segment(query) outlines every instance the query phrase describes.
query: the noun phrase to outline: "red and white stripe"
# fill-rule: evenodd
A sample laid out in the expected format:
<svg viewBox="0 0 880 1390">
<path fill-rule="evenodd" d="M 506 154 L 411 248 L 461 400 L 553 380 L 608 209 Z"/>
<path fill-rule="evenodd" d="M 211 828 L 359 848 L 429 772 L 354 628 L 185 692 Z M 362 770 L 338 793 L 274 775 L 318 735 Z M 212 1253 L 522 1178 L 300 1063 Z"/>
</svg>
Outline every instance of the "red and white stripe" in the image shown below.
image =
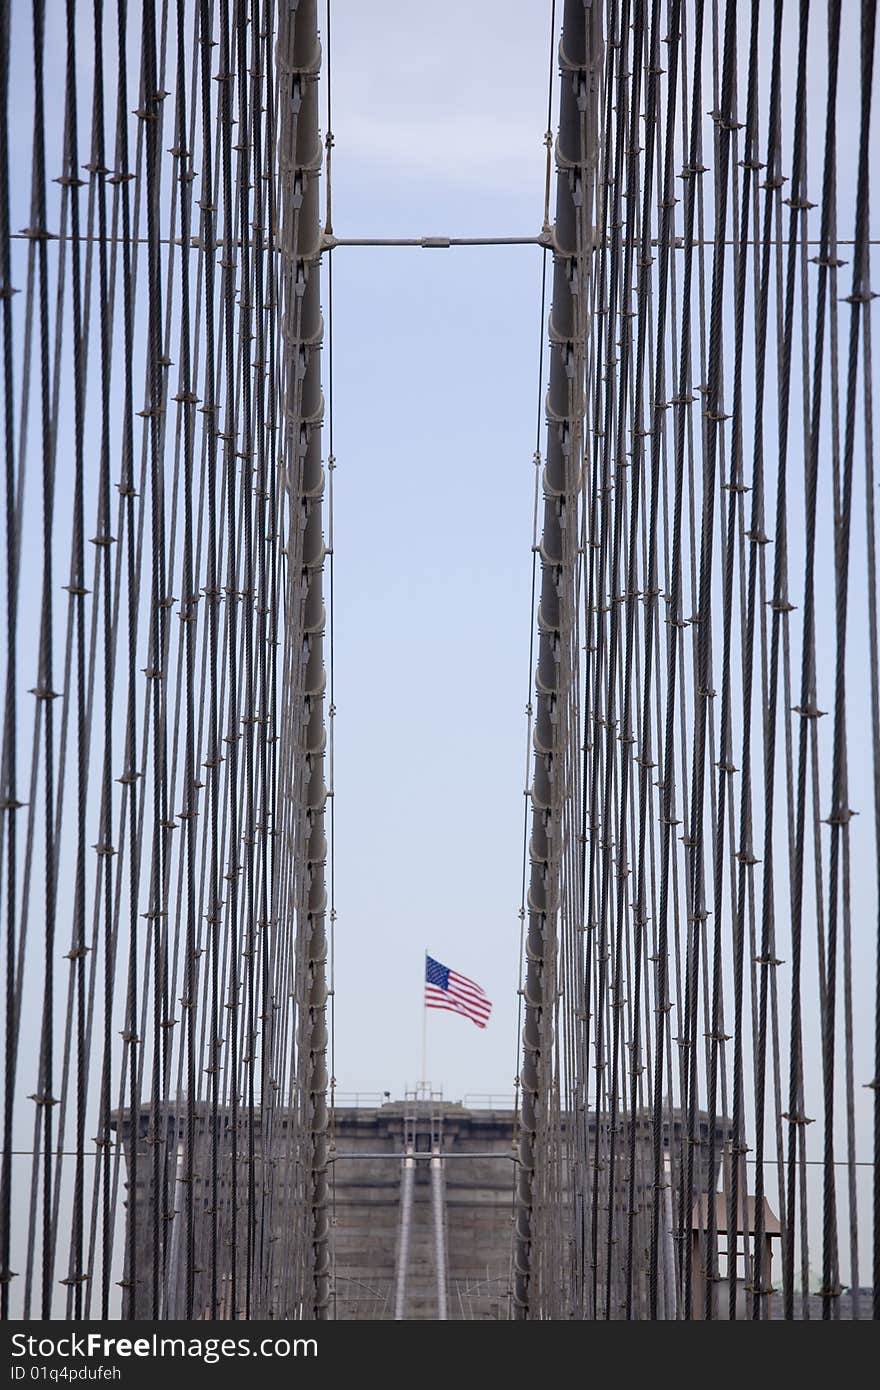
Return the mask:
<svg viewBox="0 0 880 1390">
<path fill-rule="evenodd" d="M 427 982 L 425 986 L 425 1007 L 440 1009 L 457 1013 L 467 1017 L 480 1028 L 485 1028 L 491 1012 L 492 1004 L 484 990 L 473 981 L 449 969 L 447 991 Z"/>
</svg>

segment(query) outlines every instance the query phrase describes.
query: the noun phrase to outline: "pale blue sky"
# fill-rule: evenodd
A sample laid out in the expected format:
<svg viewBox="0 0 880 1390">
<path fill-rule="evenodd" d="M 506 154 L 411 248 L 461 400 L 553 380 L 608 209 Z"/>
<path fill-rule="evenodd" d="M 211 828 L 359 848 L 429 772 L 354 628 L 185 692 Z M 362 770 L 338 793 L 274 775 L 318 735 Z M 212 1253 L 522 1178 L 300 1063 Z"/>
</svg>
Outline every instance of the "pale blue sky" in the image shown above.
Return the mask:
<svg viewBox="0 0 880 1390">
<path fill-rule="evenodd" d="M 455 1016 L 429 1016 L 429 1078 L 452 1098 L 468 1092 L 512 1092 L 516 1065 L 516 1008 L 533 496 L 542 252 L 535 247 L 426 250 L 340 248 L 334 254 L 336 671 L 337 965 L 337 1074 L 341 1090 L 400 1090 L 416 1081 L 420 1063 L 423 950 L 479 981 L 496 1004 L 486 1032 Z M 332 20 L 333 220 L 337 236 L 535 235 L 542 223 L 550 7 L 544 3 L 419 6 L 334 0 Z"/>
</svg>

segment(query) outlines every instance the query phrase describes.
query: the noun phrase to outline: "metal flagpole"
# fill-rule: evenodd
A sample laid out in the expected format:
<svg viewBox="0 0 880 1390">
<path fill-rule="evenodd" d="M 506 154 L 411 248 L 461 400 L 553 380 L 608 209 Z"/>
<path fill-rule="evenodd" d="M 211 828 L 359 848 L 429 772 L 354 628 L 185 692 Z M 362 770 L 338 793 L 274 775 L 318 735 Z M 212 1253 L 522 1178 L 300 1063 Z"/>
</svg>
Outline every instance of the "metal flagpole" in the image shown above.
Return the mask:
<svg viewBox="0 0 880 1390">
<path fill-rule="evenodd" d="M 427 1093 L 426 1059 L 427 1051 L 427 1007 L 426 996 L 424 988 L 424 982 L 426 977 L 428 953 L 425 949 L 425 968 L 423 982 L 423 1015 L 422 1038 L 422 1054 L 420 1088 L 423 1093 Z"/>
</svg>

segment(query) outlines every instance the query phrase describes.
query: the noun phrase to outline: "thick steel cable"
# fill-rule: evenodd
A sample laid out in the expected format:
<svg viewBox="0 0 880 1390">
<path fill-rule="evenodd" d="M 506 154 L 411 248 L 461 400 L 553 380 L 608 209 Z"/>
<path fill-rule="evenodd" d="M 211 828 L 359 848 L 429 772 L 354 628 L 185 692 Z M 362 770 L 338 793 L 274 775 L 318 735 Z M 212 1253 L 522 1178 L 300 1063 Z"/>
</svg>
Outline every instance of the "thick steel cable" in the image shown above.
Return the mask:
<svg viewBox="0 0 880 1390">
<path fill-rule="evenodd" d="M 0 19 L 0 295 L 3 323 L 3 352 L 6 531 L 6 689 L 5 693 L 2 780 L 2 810 L 6 821 L 1 853 L 5 855 L 6 887 L 6 969 L 4 1045 L 4 1108 L 2 1174 L 0 1178 L 0 1318 L 8 1319 L 11 1269 L 12 1158 L 16 1060 L 15 999 L 17 900 L 18 879 L 16 813 L 21 807 L 17 799 L 17 761 L 16 757 L 18 592 L 15 424 L 15 402 L 13 380 L 13 334 L 10 238 L 9 127 L 10 9 L 5 6 Z"/>
<path fill-rule="evenodd" d="M 847 610 L 857 380 L 861 323 L 870 300 L 868 253 L 869 148 L 873 81 L 876 5 L 863 5 L 861 18 L 860 107 L 859 153 L 855 216 L 856 245 L 853 261 L 853 280 L 849 300 L 851 311 L 847 375 L 842 490 L 835 518 L 836 632 L 837 642 L 835 688 L 834 745 L 832 779 L 831 846 L 829 896 L 828 964 L 826 980 L 826 1029 L 824 1039 L 825 1135 L 823 1274 L 823 1319 L 838 1315 L 834 1300 L 838 1287 L 834 1138 L 834 1073 L 836 937 L 836 885 L 837 859 L 843 839 L 843 916 L 845 944 L 849 937 L 849 825 L 852 815 L 847 793 L 846 674 Z M 837 49 L 835 41 L 839 34 L 840 4 L 833 6 L 829 37 L 830 68 L 835 83 L 829 75 L 827 162 L 833 164 L 836 154 L 832 91 L 836 97 Z M 815 420 L 813 435 L 818 449 L 818 366 L 814 397 Z M 831 233 L 823 204 L 823 240 Z M 845 957 L 846 984 L 852 972 Z M 826 172 L 826 187 L 832 181 Z"/>
<path fill-rule="evenodd" d="M 540 487 L 542 414 L 545 383 L 545 331 L 548 255 L 545 249 L 541 259 L 541 286 L 535 439 L 533 458 L 534 478 L 531 556 L 529 637 L 527 699 L 525 706 L 526 730 L 519 917 L 519 947 L 517 965 L 517 1016 L 516 1049 L 517 1068 L 514 1079 L 513 1145 L 517 1145 L 520 1123 L 520 1081 L 519 1060 L 521 1053 L 523 1020 L 525 931 L 528 873 L 529 805 L 528 786 L 534 711 L 534 663 L 537 586 L 539 492 Z M 547 162 L 545 197 L 545 225 L 549 226 L 549 201 L 552 134 L 551 130 L 556 29 L 556 2 L 552 0 L 550 18 L 547 126 L 546 136 Z M 509 1317 L 512 1310 L 514 1243 L 512 1238 L 509 1275 Z M 511 1179 L 512 1223 L 516 1223 L 517 1177 L 515 1173 Z"/>
<path fill-rule="evenodd" d="M 301 413 L 290 446 L 294 451 L 290 460 L 304 518 L 302 536 L 302 658 L 304 718 L 298 737 L 302 739 L 304 807 L 298 850 L 301 873 L 297 896 L 299 960 L 300 1106 L 306 1127 L 303 1169 L 312 1259 L 310 1287 L 302 1292 L 312 1317 L 328 1317 L 330 1272 L 327 1161 L 327 1033 L 325 839 L 324 822 L 327 791 L 324 776 L 324 697 L 322 572 L 325 552 L 322 528 L 321 402 L 319 367 L 318 257 L 320 232 L 317 179 L 322 158 L 318 136 L 317 74 L 320 60 L 315 2 L 300 4 L 290 24 L 280 15 L 280 63 L 290 82 L 288 102 L 296 113 L 295 148 L 287 151 L 287 164 L 282 170 L 282 216 L 295 222 L 282 239 L 288 344 L 303 371 L 288 372 L 287 393 L 302 375 Z M 283 143 L 292 113 L 281 113 Z M 301 307 L 300 330 L 293 339 L 291 330 Z M 296 192 L 295 179 L 302 189 L 301 212 Z"/>
<path fill-rule="evenodd" d="M 564 70 L 556 219 L 554 235 L 554 285 L 551 318 L 551 377 L 548 399 L 549 425 L 541 554 L 542 566 L 535 734 L 535 778 L 531 793 L 533 812 L 531 854 L 532 862 L 524 992 L 522 1091 L 514 1265 L 514 1313 L 518 1318 L 529 1317 L 532 1279 L 541 1272 L 539 1248 L 533 1251 L 533 1222 L 536 1216 L 535 1164 L 542 1143 L 551 1076 L 553 997 L 555 993 L 555 936 L 559 897 L 559 860 L 553 837 L 561 831 L 561 748 L 557 748 L 555 713 L 562 715 L 568 692 L 559 688 L 558 649 L 575 615 L 560 613 L 562 569 L 570 561 L 563 553 L 562 516 L 574 530 L 578 488 L 573 476 L 580 423 L 571 416 L 566 357 L 572 350 L 573 295 L 582 292 L 583 272 L 572 253 L 576 242 L 576 216 L 572 193 L 587 152 L 581 152 L 578 96 L 589 102 L 590 63 L 596 56 L 589 42 L 586 18 L 581 0 L 568 0 L 564 10 L 561 48 Z M 590 190 L 581 188 L 586 201 Z"/>
<path fill-rule="evenodd" d="M 327 464 L 328 514 L 327 518 L 328 592 L 327 630 L 328 640 L 328 758 L 329 832 L 327 876 L 329 883 L 329 1122 L 328 1126 L 329 1154 L 334 1158 L 336 1151 L 336 937 L 337 919 L 336 896 L 336 799 L 335 754 L 336 707 L 335 696 L 335 576 L 334 486 L 337 464 L 334 443 L 333 275 L 333 247 L 327 250 Z M 327 126 L 325 135 L 326 165 L 325 214 L 323 233 L 325 238 L 332 236 L 331 160 L 334 141 L 332 118 L 332 95 L 331 0 L 326 0 L 323 63 L 325 71 Z M 337 1225 L 336 1163 L 331 1167 L 330 1200 L 332 1319 L 337 1317 L 336 1229 Z"/>
</svg>

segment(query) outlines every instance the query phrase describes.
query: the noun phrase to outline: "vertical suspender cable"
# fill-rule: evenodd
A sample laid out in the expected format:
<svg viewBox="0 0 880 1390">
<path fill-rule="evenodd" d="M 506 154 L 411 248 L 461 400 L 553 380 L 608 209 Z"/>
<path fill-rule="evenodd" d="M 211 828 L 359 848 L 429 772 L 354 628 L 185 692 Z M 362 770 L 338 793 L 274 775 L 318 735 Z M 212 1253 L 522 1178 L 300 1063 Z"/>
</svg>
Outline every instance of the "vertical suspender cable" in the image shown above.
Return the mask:
<svg viewBox="0 0 880 1390">
<path fill-rule="evenodd" d="M 16 798 L 17 768 L 15 744 L 17 659 L 17 577 L 15 443 L 13 374 L 13 331 L 10 238 L 9 174 L 9 52 L 10 6 L 0 6 L 0 306 L 2 310 L 6 527 L 6 688 L 4 718 L 2 783 L 0 790 L 5 826 L 5 845 L 0 838 L 0 864 L 6 851 L 6 959 L 3 1150 L 0 1183 L 0 1316 L 5 1321 L 9 1315 L 12 1191 L 12 1157 L 16 1044 L 15 1015 L 15 986 L 17 897 L 17 873 Z"/>
<path fill-rule="evenodd" d="M 514 1310 L 517 1320 L 539 1315 L 532 1297 L 532 1279 L 540 1253 L 536 1224 L 537 1170 L 553 1075 L 552 1013 L 557 986 L 548 966 L 555 958 L 555 938 L 559 891 L 563 752 L 558 717 L 567 706 L 568 691 L 559 688 L 563 643 L 574 619 L 562 596 L 572 591 L 577 531 L 576 520 L 582 414 L 581 384 L 574 376 L 577 295 L 581 294 L 586 270 L 578 255 L 579 240 L 577 219 L 591 217 L 591 188 L 583 186 L 582 170 L 593 164 L 596 148 L 582 149 L 582 129 L 594 143 L 595 90 L 592 72 L 601 48 L 600 5 L 566 0 L 560 51 L 562 69 L 554 256 L 547 455 L 544 477 L 544 511 L 540 551 L 542 575 L 538 615 L 539 639 L 534 747 L 534 778 L 531 790 L 532 818 L 521 1080 L 522 1091 L 514 1248 Z"/>
<path fill-rule="evenodd" d="M 327 1106 L 326 855 L 325 696 L 323 572 L 326 551 L 323 533 L 324 472 L 321 459 L 322 396 L 320 374 L 321 320 L 319 262 L 321 239 L 318 183 L 322 159 L 319 126 L 317 81 L 320 65 L 316 0 L 302 0 L 293 12 L 280 9 L 278 46 L 282 101 L 279 114 L 280 214 L 284 328 L 288 360 L 283 407 L 294 430 L 286 461 L 301 528 L 301 575 L 288 575 L 291 582 L 304 590 L 302 628 L 291 638 L 302 642 L 302 722 L 292 724 L 292 737 L 301 739 L 297 751 L 303 772 L 305 830 L 300 860 L 304 870 L 298 901 L 298 960 L 303 967 L 297 978 L 300 1056 L 297 1075 L 307 1132 L 303 1164 L 312 1275 L 312 1292 L 303 1294 L 314 1318 L 323 1319 L 329 1315 L 328 1113 Z M 297 378 L 300 384 L 299 409 L 295 410 Z"/>
</svg>

